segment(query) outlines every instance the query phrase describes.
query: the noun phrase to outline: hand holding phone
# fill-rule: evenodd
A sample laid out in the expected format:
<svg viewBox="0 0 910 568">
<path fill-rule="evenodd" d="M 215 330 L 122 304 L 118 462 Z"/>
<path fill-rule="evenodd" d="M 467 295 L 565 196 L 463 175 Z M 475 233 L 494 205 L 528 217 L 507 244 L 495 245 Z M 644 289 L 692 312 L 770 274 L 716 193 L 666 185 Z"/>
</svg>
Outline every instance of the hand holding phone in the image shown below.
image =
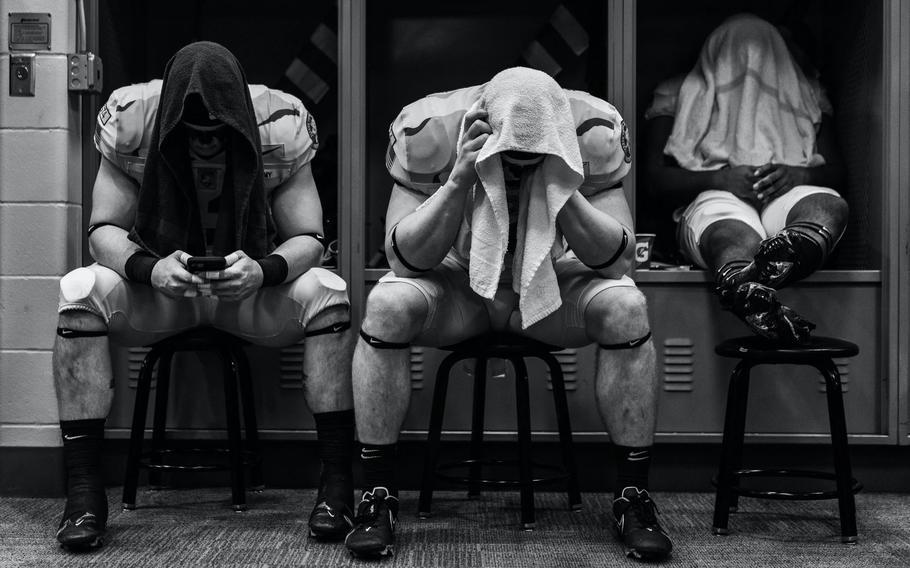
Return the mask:
<svg viewBox="0 0 910 568">
<path fill-rule="evenodd" d="M 187 259 L 186 263 L 186 267 L 189 272 L 193 273 L 215 271 L 223 270 L 226 266 L 226 258 L 219 256 L 192 256 Z"/>
</svg>

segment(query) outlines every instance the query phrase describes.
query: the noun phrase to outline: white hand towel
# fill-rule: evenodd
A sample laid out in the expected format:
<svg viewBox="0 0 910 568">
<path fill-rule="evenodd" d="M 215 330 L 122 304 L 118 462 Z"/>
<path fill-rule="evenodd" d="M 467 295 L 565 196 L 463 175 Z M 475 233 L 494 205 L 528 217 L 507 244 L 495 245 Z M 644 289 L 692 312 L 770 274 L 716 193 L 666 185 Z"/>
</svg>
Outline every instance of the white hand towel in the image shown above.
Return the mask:
<svg viewBox="0 0 910 568">
<path fill-rule="evenodd" d="M 818 96 L 798 66 L 794 62 L 782 37 L 772 25 L 756 16 L 742 14 L 726 20 L 706 40 L 697 64 L 686 77 L 681 87 L 674 127 L 664 152 L 675 158 L 682 167 L 692 170 L 710 170 L 739 165 L 757 166 L 769 163 L 808 166 L 821 165 L 825 161 L 815 148 L 815 129 L 821 118 Z"/>
<path fill-rule="evenodd" d="M 529 327 L 560 307 L 561 299 L 552 259 L 554 251 L 561 250 L 561 237 L 557 243 L 556 216 L 585 178 L 570 103 L 562 88 L 545 73 L 526 68 L 511 68 L 498 74 L 486 84 L 476 106 L 486 109 L 492 133 L 479 153 L 475 167 L 479 178 L 473 189 L 473 206 L 470 212 L 471 238 L 469 260 L 470 285 L 475 292 L 485 298 L 494 298 L 508 244 L 509 218 L 500 152 L 513 150 L 544 155 L 543 161 L 522 181 L 516 247 L 512 269 L 513 287 L 520 297 L 519 308 L 523 328 Z"/>
</svg>

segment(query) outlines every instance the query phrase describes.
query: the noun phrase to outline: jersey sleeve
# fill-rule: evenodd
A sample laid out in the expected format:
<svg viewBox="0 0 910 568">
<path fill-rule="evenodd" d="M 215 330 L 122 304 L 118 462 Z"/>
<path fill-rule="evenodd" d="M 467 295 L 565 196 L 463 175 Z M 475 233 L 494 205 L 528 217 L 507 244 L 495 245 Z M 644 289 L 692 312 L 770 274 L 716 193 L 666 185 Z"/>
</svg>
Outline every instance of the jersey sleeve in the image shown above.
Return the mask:
<svg viewBox="0 0 910 568">
<path fill-rule="evenodd" d="M 454 164 L 456 156 L 456 143 L 463 116 L 480 95 L 480 86 L 430 95 L 403 108 L 389 127 L 389 140 L 386 157 L 386 167 L 396 182 L 408 189 L 430 196 L 446 182 Z"/>
<path fill-rule="evenodd" d="M 616 185 L 626 176 L 631 167 L 631 144 L 627 127 L 621 116 L 615 107 L 603 100 L 580 91 L 567 91 L 575 120 L 579 146 L 581 152 L 585 177 L 580 190 L 583 195 L 591 196 Z"/>
</svg>

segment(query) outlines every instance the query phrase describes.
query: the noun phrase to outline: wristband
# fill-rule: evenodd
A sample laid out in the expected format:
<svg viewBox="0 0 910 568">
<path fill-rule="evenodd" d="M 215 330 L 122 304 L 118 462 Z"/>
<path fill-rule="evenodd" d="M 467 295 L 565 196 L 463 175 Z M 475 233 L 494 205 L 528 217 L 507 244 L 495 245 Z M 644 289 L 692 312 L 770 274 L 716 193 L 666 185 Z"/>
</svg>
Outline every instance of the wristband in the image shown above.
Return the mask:
<svg viewBox="0 0 910 568">
<path fill-rule="evenodd" d="M 262 287 L 275 286 L 282 284 L 286 280 L 289 269 L 288 264 L 285 258 L 278 254 L 272 254 L 262 259 L 256 260 L 263 272 L 263 278 Z"/>
<path fill-rule="evenodd" d="M 622 229 L 622 239 L 619 248 L 613 256 L 604 263 L 596 265 L 589 265 L 585 263 L 590 269 L 595 270 L 606 268 L 615 263 L 621 256 L 628 244 L 628 235 L 624 227 Z"/>
<path fill-rule="evenodd" d="M 153 268 L 159 259 L 147 251 L 141 250 L 132 254 L 127 260 L 124 266 L 124 273 L 129 280 L 150 285 Z"/>
</svg>

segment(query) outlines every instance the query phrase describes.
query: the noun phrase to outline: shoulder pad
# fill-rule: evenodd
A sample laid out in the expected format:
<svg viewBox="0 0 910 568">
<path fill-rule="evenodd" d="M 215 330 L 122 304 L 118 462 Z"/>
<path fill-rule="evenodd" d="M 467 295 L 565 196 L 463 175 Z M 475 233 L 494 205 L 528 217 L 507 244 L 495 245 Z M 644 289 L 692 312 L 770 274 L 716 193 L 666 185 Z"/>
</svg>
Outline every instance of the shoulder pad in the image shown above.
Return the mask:
<svg viewBox="0 0 910 568">
<path fill-rule="evenodd" d="M 627 127 L 617 109 L 608 102 L 581 91 L 566 90 L 575 120 L 576 130 L 584 168 L 585 179 L 580 189 L 583 195 L 591 195 L 615 185 L 626 175 L 631 167 L 631 145 Z"/>
<path fill-rule="evenodd" d="M 463 116 L 479 97 L 482 85 L 457 90 L 429 95 L 404 107 L 390 126 L 386 165 L 389 172 L 399 184 L 428 195 L 432 194 L 446 181 L 455 161 L 456 143 Z"/>
</svg>

